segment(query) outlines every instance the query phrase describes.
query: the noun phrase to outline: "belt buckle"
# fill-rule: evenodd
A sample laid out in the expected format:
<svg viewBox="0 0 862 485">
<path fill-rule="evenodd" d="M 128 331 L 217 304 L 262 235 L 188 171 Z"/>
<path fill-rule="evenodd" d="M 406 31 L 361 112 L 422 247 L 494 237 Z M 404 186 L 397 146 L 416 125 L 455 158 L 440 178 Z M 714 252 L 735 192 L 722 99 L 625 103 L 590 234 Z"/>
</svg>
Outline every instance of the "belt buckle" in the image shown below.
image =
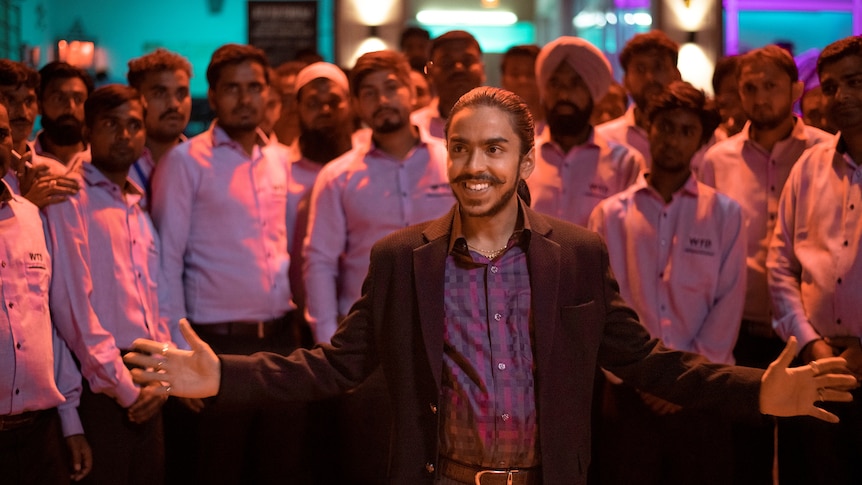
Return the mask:
<svg viewBox="0 0 862 485">
<path fill-rule="evenodd" d="M 502 470 L 491 470 L 484 470 L 480 471 L 475 474 L 475 485 L 482 485 L 481 480 L 484 475 L 501 475 L 506 474 L 506 485 L 513 485 L 513 475 L 519 473 L 520 470 L 516 469 Z"/>
</svg>

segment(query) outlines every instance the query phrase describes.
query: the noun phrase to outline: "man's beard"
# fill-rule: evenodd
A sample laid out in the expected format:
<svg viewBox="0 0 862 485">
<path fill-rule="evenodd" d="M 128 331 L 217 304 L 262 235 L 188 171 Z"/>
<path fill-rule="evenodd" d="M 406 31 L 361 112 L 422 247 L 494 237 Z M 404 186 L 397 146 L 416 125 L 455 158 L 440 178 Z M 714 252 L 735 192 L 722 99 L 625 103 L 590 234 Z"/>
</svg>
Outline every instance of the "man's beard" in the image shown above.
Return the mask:
<svg viewBox="0 0 862 485">
<path fill-rule="evenodd" d="M 493 217 L 503 210 L 518 191 L 521 179 L 520 171 L 516 174 L 514 184 L 505 192 L 501 196 L 496 202 L 483 213 L 473 215 L 473 217 Z M 486 182 L 497 185 L 505 183 L 504 181 L 490 174 L 485 174 L 477 176 L 463 175 L 453 180 L 450 184 L 456 184 L 469 181 L 482 182 Z M 459 200 L 459 204 L 468 208 L 471 207 L 469 203 L 466 204 Z"/>
<path fill-rule="evenodd" d="M 573 103 L 568 101 L 558 101 L 546 114 L 546 121 L 551 133 L 557 136 L 575 136 L 581 134 L 589 125 L 589 121 L 592 111 L 592 101 L 585 110 Z M 568 107 L 570 110 L 563 110 L 562 107 Z"/>
<path fill-rule="evenodd" d="M 769 130 L 777 128 L 777 127 L 791 116 L 790 112 L 783 114 L 764 113 L 755 111 L 755 112 L 749 114 L 749 119 L 753 127 L 760 130 Z"/>
<path fill-rule="evenodd" d="M 373 117 L 376 118 L 378 114 L 385 110 L 386 111 L 394 112 L 398 117 L 395 121 L 387 117 L 383 119 L 382 123 L 374 125 L 374 132 L 384 134 L 392 133 L 397 131 L 404 127 L 407 123 L 407 120 L 397 111 L 390 108 L 381 108 L 374 113 Z"/>
<path fill-rule="evenodd" d="M 72 115 L 64 114 L 55 119 L 51 119 L 43 115 L 41 119 L 41 124 L 46 136 L 54 143 L 60 146 L 70 146 L 82 142 L 83 123 Z"/>
<path fill-rule="evenodd" d="M 323 164 L 327 163 L 331 161 L 344 153 L 342 140 L 345 138 L 350 138 L 350 134 L 341 129 L 335 127 L 328 129 L 318 129 L 310 128 L 301 123 L 301 133 L 299 139 L 300 145 L 300 149 L 304 157 L 315 162 Z"/>
</svg>

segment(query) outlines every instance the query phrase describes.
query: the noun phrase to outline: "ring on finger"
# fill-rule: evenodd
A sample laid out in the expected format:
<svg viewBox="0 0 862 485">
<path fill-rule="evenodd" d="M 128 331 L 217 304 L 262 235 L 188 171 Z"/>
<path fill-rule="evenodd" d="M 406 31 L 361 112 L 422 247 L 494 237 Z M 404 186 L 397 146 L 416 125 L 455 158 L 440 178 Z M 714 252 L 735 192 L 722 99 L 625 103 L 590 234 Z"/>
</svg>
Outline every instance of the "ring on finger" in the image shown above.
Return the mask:
<svg viewBox="0 0 862 485">
<path fill-rule="evenodd" d="M 815 360 L 809 363 L 810 368 L 813 370 L 815 376 L 820 374 L 819 363 Z"/>
<path fill-rule="evenodd" d="M 166 360 L 161 360 L 157 362 L 156 367 L 157 370 L 162 370 L 164 367 L 166 363 Z"/>
<path fill-rule="evenodd" d="M 170 384 L 166 386 L 164 386 L 165 394 L 167 396 L 169 396 L 172 389 L 172 387 Z"/>
<path fill-rule="evenodd" d="M 169 345 L 168 343 L 164 343 L 161 349 L 161 354 L 162 356 L 166 356 L 169 349 Z"/>
</svg>

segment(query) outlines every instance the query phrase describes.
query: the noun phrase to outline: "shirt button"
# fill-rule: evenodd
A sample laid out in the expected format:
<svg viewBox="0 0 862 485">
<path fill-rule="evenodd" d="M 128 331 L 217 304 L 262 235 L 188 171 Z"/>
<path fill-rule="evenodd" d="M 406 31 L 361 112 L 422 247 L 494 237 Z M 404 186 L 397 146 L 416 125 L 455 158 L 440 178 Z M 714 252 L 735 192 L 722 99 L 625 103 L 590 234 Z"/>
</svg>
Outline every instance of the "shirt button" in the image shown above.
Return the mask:
<svg viewBox="0 0 862 485">
<path fill-rule="evenodd" d="M 6 266 L 6 262 L 4 261 L 2 262 L 0 262 L 0 267 L 1 267 L 5 268 Z"/>
<path fill-rule="evenodd" d="M 8 306 L 10 309 L 14 308 L 14 302 L 10 302 L 9 301 Z"/>
<path fill-rule="evenodd" d="M 836 321 L 836 322 L 839 326 L 842 322 L 842 321 L 839 317 Z"/>
<path fill-rule="evenodd" d="M 19 341 L 16 345 L 17 350 L 18 349 L 21 349 L 21 345 Z"/>
<path fill-rule="evenodd" d="M 501 419 L 504 421 L 508 421 L 510 419 L 510 415 L 509 413 L 505 413 L 501 415 Z"/>
<path fill-rule="evenodd" d="M 849 244 L 849 241 L 845 240 L 843 243 L 843 244 L 846 248 Z"/>
<path fill-rule="evenodd" d="M 663 278 L 664 274 L 665 273 L 661 272 L 659 274 L 659 278 Z"/>
<path fill-rule="evenodd" d="M 775 186 L 771 186 L 770 189 L 770 191 L 775 192 L 776 189 Z"/>
<path fill-rule="evenodd" d="M 499 270 L 497 266 L 493 266 L 493 264 L 490 268 L 490 271 L 495 274 L 498 273 Z"/>
<path fill-rule="evenodd" d="M 502 315 L 500 313 L 496 313 L 494 314 L 494 318 L 496 321 L 500 321 L 502 319 Z"/>
<path fill-rule="evenodd" d="M 842 278 L 839 277 L 837 280 L 837 283 L 840 284 L 842 283 Z"/>
<path fill-rule="evenodd" d="M 854 210 L 855 209 L 855 205 L 853 204 L 851 204 L 850 207 L 851 210 Z"/>
<path fill-rule="evenodd" d="M 434 473 L 435 469 L 435 468 L 434 464 L 430 463 L 426 463 L 425 466 L 425 468 L 426 472 L 430 473 Z"/>
<path fill-rule="evenodd" d="M 16 387 L 15 393 L 16 395 L 20 394 L 20 389 L 17 389 Z"/>
<path fill-rule="evenodd" d="M 506 367 L 505 363 L 498 363 L 497 367 L 498 367 L 499 370 L 505 370 L 506 368 Z"/>
</svg>

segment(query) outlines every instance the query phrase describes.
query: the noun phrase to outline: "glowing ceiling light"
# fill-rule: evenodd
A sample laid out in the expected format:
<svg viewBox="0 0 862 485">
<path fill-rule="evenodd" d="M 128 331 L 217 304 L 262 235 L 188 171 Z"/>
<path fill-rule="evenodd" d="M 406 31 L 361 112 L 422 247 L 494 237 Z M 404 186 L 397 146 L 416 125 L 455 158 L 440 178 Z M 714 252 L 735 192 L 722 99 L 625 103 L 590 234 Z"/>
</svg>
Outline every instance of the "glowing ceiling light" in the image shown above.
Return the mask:
<svg viewBox="0 0 862 485">
<path fill-rule="evenodd" d="M 517 15 L 511 12 L 505 11 L 479 11 L 457 10 L 422 10 L 416 14 L 417 21 L 426 25 L 471 25 L 494 26 L 506 26 L 515 24 L 518 20 Z"/>
<path fill-rule="evenodd" d="M 643 12 L 639 12 L 634 14 L 634 24 L 641 26 L 652 26 L 652 18 L 650 14 Z"/>
</svg>

